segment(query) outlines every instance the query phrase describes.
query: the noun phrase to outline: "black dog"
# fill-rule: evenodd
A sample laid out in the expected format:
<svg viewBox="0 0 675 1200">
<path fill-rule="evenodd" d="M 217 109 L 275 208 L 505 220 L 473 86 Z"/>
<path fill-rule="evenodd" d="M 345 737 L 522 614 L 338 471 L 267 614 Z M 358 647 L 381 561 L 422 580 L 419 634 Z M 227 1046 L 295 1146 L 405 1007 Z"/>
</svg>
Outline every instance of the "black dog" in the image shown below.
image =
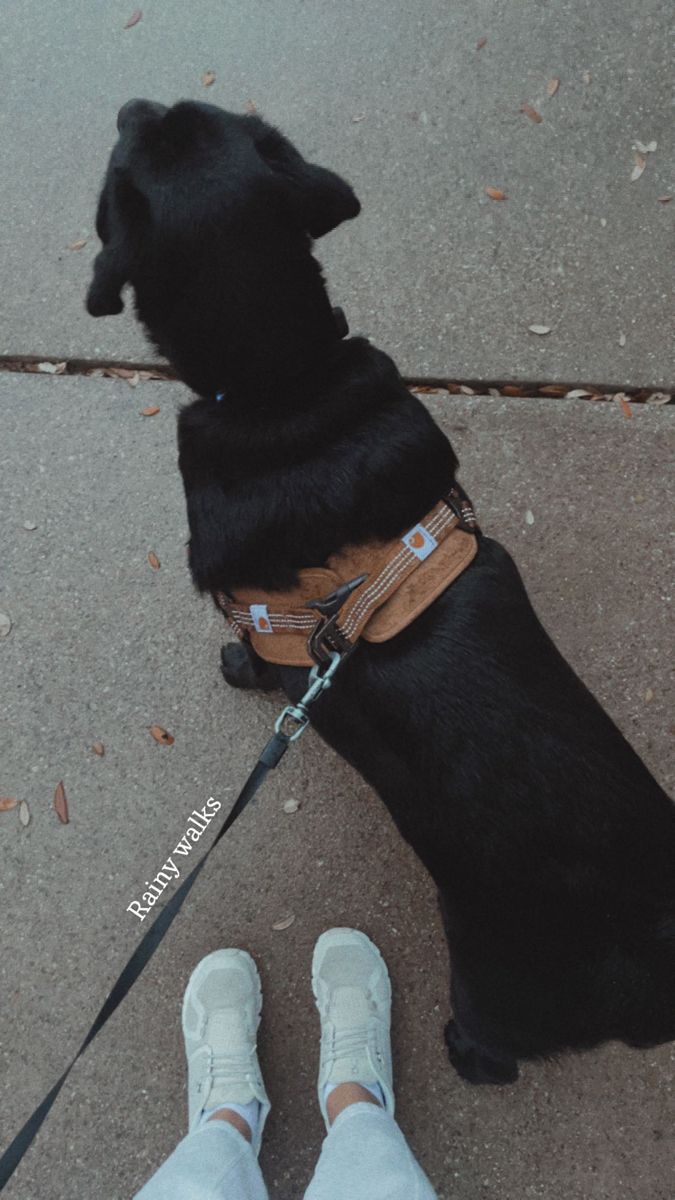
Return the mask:
<svg viewBox="0 0 675 1200">
<path fill-rule="evenodd" d="M 536 618 L 512 559 L 498 543 L 484 536 L 467 571 L 406 630 L 385 644 L 361 644 L 313 711 L 315 727 L 377 790 L 439 889 L 451 955 L 453 1019 L 445 1030 L 451 1060 L 467 1081 L 500 1083 L 517 1079 L 519 1060 L 618 1039 L 641 1048 L 675 1038 L 675 809 L 623 737 L 559 654 Z M 317 566 L 346 544 L 398 537 L 422 518 L 451 487 L 458 464 L 451 447 L 420 402 L 410 395 L 390 358 L 361 338 L 342 339 L 310 242 L 360 212 L 349 185 L 328 170 L 307 163 L 282 135 L 257 116 L 236 116 L 206 104 L 183 102 L 171 107 L 131 100 L 118 115 L 119 134 L 100 199 L 97 228 L 102 241 L 87 302 L 92 315 L 118 313 L 125 282 L 134 288 L 137 313 L 155 344 L 199 397 L 179 417 L 179 449 L 191 531 L 191 571 L 200 591 L 289 588 L 302 566 Z M 236 686 L 282 686 L 295 701 L 306 690 L 306 670 L 268 667 L 241 643 L 224 651 L 225 676 Z"/>
</svg>

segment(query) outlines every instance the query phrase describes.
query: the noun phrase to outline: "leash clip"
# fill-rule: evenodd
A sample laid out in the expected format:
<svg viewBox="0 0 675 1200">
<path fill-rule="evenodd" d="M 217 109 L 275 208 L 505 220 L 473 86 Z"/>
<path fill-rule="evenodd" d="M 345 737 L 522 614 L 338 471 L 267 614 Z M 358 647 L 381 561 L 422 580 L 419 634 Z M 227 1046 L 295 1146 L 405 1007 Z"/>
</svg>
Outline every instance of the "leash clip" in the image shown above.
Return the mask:
<svg viewBox="0 0 675 1200">
<path fill-rule="evenodd" d="M 325 598 L 306 602 L 306 607 L 317 610 L 321 617 L 308 641 L 308 649 L 316 664 L 323 665 L 331 662 L 331 655 L 337 652 L 341 660 L 352 652 L 355 646 L 342 632 L 337 623 L 337 619 L 344 604 L 354 591 L 366 581 L 367 573 L 361 575 L 343 584 Z"/>
<path fill-rule="evenodd" d="M 284 708 L 277 718 L 275 725 L 275 733 L 284 735 L 290 743 L 296 741 L 306 729 L 309 722 L 308 707 L 326 690 L 332 686 L 332 679 L 344 656 L 336 651 L 332 651 L 328 665 L 325 670 L 321 671 L 322 664 L 317 663 L 311 669 L 309 677 L 309 688 L 297 705 L 289 705 Z"/>
</svg>

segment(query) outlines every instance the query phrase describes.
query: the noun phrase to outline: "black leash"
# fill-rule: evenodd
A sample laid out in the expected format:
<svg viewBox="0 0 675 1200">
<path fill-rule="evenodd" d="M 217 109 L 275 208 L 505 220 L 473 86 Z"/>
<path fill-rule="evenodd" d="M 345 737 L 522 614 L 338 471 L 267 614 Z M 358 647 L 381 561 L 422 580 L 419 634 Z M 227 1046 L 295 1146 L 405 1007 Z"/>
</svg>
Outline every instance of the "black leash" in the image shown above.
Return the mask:
<svg viewBox="0 0 675 1200">
<path fill-rule="evenodd" d="M 143 937 L 119 976 L 77 1052 L 64 1072 L 22 1127 L 0 1159 L 0 1192 L 5 1187 L 47 1117 L 74 1065 L 119 1006 L 161 943 L 215 847 L 256 794 L 270 771 L 276 767 L 297 733 L 289 735 L 278 728 L 261 753 L 260 757 L 212 844 L 159 914 L 150 928 Z"/>
</svg>

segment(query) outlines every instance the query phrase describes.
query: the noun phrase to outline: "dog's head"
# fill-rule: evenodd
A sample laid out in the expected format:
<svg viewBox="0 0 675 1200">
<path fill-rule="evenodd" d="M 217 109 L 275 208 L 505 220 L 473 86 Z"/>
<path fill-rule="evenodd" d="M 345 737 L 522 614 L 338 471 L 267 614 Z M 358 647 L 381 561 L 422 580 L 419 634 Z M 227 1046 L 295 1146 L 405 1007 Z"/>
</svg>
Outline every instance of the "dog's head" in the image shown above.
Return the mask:
<svg viewBox="0 0 675 1200">
<path fill-rule="evenodd" d="M 131 100 L 123 106 L 117 117 L 119 140 L 113 149 L 98 206 L 96 229 L 104 246 L 96 260 L 86 303 L 92 317 L 122 312 L 122 289 L 128 281 L 135 287 L 141 319 L 147 320 L 143 302 L 152 309 L 153 294 L 194 282 L 202 286 L 218 272 L 241 290 L 249 274 L 257 287 L 265 286 L 267 272 L 275 272 L 275 250 L 292 257 L 292 247 L 322 236 L 361 210 L 350 186 L 331 170 L 307 162 L 283 135 L 257 115 L 237 115 L 205 103 L 182 101 L 170 107 L 146 100 Z"/>
</svg>

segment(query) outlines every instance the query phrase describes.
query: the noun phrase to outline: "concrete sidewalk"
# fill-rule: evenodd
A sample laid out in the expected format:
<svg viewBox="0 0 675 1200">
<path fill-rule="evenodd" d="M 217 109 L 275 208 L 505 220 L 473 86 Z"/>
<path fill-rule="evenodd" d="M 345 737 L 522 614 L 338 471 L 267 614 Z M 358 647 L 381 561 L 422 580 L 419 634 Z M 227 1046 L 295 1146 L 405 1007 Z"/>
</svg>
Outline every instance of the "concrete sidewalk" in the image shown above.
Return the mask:
<svg viewBox="0 0 675 1200">
<path fill-rule="evenodd" d="M 211 795 L 228 805 L 268 735 L 279 698 L 234 694 L 222 683 L 217 662 L 223 630 L 220 618 L 191 592 L 185 561 L 186 526 L 175 449 L 174 416 L 186 392 L 174 386 L 0 374 L 0 425 L 3 442 L 0 607 L 14 623 L 0 645 L 0 668 L 6 713 L 0 793 L 28 800 L 32 821 L 23 829 L 15 811 L 0 814 L 3 953 L 0 959 L 0 1143 L 5 1144 L 62 1070 L 141 933 L 126 909 L 183 834 L 189 813 Z M 222 944 L 247 945 L 260 964 L 266 994 L 260 1053 L 274 1106 L 262 1158 L 273 1200 L 298 1200 L 311 1172 L 323 1129 L 314 1100 L 318 1029 L 308 984 L 312 945 L 320 930 L 342 922 L 367 929 L 387 957 L 395 987 L 394 1042 L 400 1121 L 442 1199 L 669 1200 L 673 1193 L 673 1092 L 675 1053 L 671 1045 L 641 1055 L 613 1044 L 594 1053 L 526 1067 L 517 1087 L 471 1089 L 448 1066 L 441 1037 L 448 1010 L 447 960 L 431 882 L 394 830 L 382 805 L 357 776 L 311 735 L 299 744 L 213 857 L 174 929 L 128 999 L 76 1068 L 46 1127 L 6 1192 L 7 1200 L 127 1200 L 185 1129 L 184 1065 L 178 1015 L 188 973 L 202 955 Z M 666 787 L 675 777 L 668 681 L 671 557 L 667 465 L 675 427 L 674 411 L 637 406 L 630 421 L 615 404 L 430 397 L 428 402 L 462 456 L 462 476 L 486 528 L 513 551 L 541 616 L 559 645 Z M 51 795 L 63 779 L 70 804 L 70 824 L 58 824 Z M 166 727 L 177 739 L 171 748 L 156 744 L 147 731 L 152 722 Z M 144 419 L 139 410 L 155 401 L 161 413 Z M 284 932 L 271 927 L 287 914 L 296 919 Z M 297 813 L 282 811 L 289 796 L 301 802 Z M 149 550 L 162 562 L 157 572 L 147 564 Z M 98 739 L 106 745 L 101 759 L 90 748 Z"/>
<path fill-rule="evenodd" d="M 672 388 L 671 259 L 673 206 L 657 199 L 674 191 L 667 0 L 558 1 L 522 0 L 517 4 L 385 0 L 271 4 L 266 0 L 144 0 L 142 21 L 124 30 L 134 6 L 129 0 L 63 0 L 34 12 L 21 0 L 5 0 L 0 31 L 0 203 L 5 281 L 0 311 L 0 354 L 147 360 L 150 354 L 129 314 L 96 323 L 84 316 L 83 300 L 96 247 L 93 225 L 96 196 L 122 101 L 141 95 L 170 103 L 184 96 L 242 111 L 249 100 L 286 131 L 306 155 L 347 175 L 364 205 L 361 217 L 316 245 L 336 303 L 343 304 L 353 329 L 368 334 L 395 356 L 403 373 L 415 378 L 554 381 Z M 635 142 L 657 143 L 639 180 L 631 183 Z M 486 185 L 504 189 L 509 199 L 495 203 L 484 192 Z M 528 102 L 544 119 L 537 125 L 519 110 Z M 552 328 L 546 337 L 528 332 L 532 323 Z M 217 75 L 211 88 L 200 83 L 208 69 Z M 560 78 L 558 94 L 548 97 L 546 85 Z"/>
</svg>

